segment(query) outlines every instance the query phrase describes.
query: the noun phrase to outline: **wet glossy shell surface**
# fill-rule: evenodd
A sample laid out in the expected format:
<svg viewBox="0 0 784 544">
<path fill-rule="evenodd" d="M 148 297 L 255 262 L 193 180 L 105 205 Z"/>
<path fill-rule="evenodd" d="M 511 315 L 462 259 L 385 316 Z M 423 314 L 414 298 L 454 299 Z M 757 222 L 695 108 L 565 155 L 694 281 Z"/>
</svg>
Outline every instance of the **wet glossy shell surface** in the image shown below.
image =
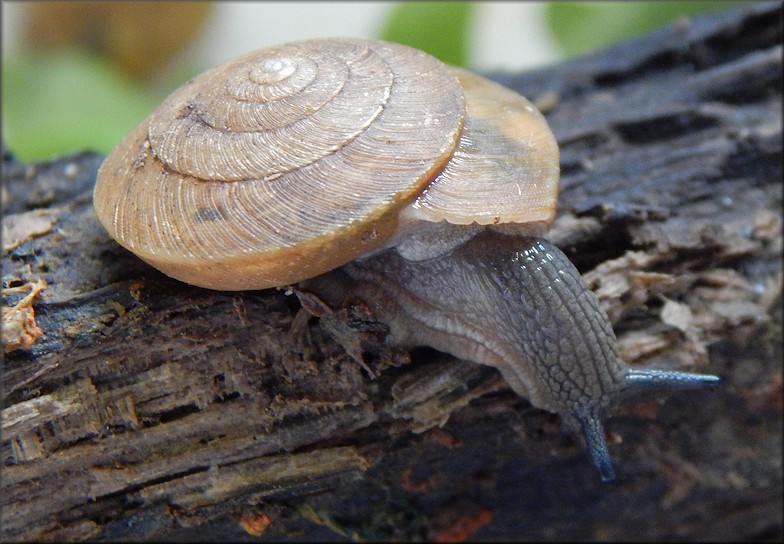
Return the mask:
<svg viewBox="0 0 784 544">
<path fill-rule="evenodd" d="M 524 97 L 494 82 L 465 70 L 453 68 L 461 83 L 466 104 L 466 120 L 458 146 L 449 162 L 412 205 L 412 214 L 427 222 L 445 220 L 450 223 L 466 225 L 474 223 L 485 225 L 509 224 L 549 226 L 555 215 L 559 182 L 559 150 L 555 138 L 544 117 L 533 104 Z M 522 231 L 529 235 L 542 234 L 535 227 L 530 231 Z"/>
</svg>

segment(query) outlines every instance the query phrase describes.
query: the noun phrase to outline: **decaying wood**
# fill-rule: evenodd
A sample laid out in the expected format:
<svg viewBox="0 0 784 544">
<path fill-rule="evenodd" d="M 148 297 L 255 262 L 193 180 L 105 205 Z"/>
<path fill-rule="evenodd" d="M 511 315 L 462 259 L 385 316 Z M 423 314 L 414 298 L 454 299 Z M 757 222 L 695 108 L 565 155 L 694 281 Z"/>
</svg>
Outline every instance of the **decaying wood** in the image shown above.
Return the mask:
<svg viewBox="0 0 784 544">
<path fill-rule="evenodd" d="M 17 317 L 32 333 L 20 339 L 4 324 L 5 357 L 2 422 L 2 540 L 151 539 L 331 538 L 460 540 L 465 539 L 780 539 L 782 535 L 782 210 L 782 75 L 781 4 L 752 5 L 677 24 L 652 35 L 541 71 L 495 78 L 543 104 L 562 151 L 561 211 L 550 237 L 574 259 L 610 314 L 629 364 L 717 373 L 724 380 L 718 390 L 630 400 L 608 422 L 619 482 L 601 485 L 578 437 L 559 432 L 558 417 L 535 409 L 508 389 L 495 370 L 424 349 L 407 353 L 385 345 L 385 329 L 364 307 L 320 308 L 314 318 L 289 291 L 222 293 L 189 287 L 161 275 L 110 241 L 92 214 L 90 189 L 101 157 L 88 153 L 41 165 L 3 164 L 4 306 L 31 310 Z"/>
</svg>

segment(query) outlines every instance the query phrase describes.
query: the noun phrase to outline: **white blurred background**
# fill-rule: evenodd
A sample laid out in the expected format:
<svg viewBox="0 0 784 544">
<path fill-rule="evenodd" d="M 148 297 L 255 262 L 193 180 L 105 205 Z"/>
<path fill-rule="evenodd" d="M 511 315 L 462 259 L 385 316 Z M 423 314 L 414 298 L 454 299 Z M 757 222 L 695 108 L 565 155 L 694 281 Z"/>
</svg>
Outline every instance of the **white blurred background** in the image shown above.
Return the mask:
<svg viewBox="0 0 784 544">
<path fill-rule="evenodd" d="M 324 36 L 377 37 L 385 20 L 396 4 L 390 2 L 219 2 L 214 6 L 203 32 L 183 54 L 182 62 L 205 69 L 239 54 L 266 46 L 293 40 Z M 556 61 L 560 55 L 543 22 L 544 2 L 480 2 L 475 5 L 469 32 L 469 66 L 479 70 L 519 70 Z M 21 32 L 24 2 L 2 2 L 2 35 L 3 57 L 15 54 L 22 47 Z"/>
<path fill-rule="evenodd" d="M 710 0 L 686 2 L 674 1 L 600 2 L 192 2 L 100 2 L 2 2 L 2 148 L 25 162 L 82 150 L 106 153 L 168 94 L 196 74 L 240 54 L 282 42 L 308 38 L 337 36 L 383 38 L 418 47 L 449 63 L 465 66 L 480 72 L 510 71 L 519 72 L 546 65 L 640 34 L 698 12 L 727 7 L 727 1 Z"/>
</svg>

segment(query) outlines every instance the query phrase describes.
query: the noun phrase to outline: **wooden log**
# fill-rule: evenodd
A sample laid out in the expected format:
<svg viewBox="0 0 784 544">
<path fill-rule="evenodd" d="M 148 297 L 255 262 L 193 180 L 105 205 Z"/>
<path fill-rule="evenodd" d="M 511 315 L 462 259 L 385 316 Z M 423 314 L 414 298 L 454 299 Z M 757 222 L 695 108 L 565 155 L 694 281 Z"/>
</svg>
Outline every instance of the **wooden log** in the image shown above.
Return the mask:
<svg viewBox="0 0 784 544">
<path fill-rule="evenodd" d="M 536 72 L 493 76 L 542 105 L 562 148 L 561 210 L 550 236 L 577 264 L 611 316 L 628 364 L 716 373 L 723 379 L 719 390 L 630 400 L 607 422 L 619 481 L 601 485 L 579 438 L 559 431 L 559 419 L 511 393 L 496 371 L 423 348 L 408 353 L 385 345 L 385 327 L 359 304 L 312 318 L 287 291 L 213 292 L 180 284 L 150 268 L 110 240 L 93 215 L 90 192 L 101 157 L 87 152 L 40 165 L 22 165 L 5 156 L 3 172 L 4 346 L 2 433 L 2 540 L 241 539 L 258 534 L 278 540 L 353 538 L 450 540 L 591 539 L 782 539 L 782 146 L 781 3 L 763 3 L 684 21 L 647 36 Z"/>
</svg>

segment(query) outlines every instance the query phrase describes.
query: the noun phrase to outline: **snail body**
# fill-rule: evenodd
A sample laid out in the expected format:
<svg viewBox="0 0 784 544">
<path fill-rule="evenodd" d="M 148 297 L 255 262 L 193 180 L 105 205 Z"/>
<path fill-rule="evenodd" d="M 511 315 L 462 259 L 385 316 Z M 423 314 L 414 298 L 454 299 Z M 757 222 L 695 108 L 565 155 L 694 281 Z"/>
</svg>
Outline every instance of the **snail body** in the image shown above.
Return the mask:
<svg viewBox="0 0 784 544">
<path fill-rule="evenodd" d="M 153 266 L 181 281 L 216 290 L 260 289 L 298 283 L 329 298 L 346 289 L 367 302 L 390 327 L 392 341 L 404 346 L 428 345 L 466 359 L 497 367 L 511 387 L 538 407 L 557 412 L 581 426 L 595 465 L 606 482 L 615 478 L 601 424 L 606 413 L 624 395 L 641 387 L 692 387 L 716 382 L 715 376 L 631 369 L 618 356 L 613 328 L 579 273 L 562 252 L 541 237 L 555 215 L 559 173 L 558 146 L 544 118 L 527 99 L 470 72 L 447 66 L 419 50 L 385 42 L 350 39 L 321 39 L 285 44 L 245 55 L 208 71 L 182 86 L 118 145 L 100 168 L 94 195 L 95 212 L 112 237 Z"/>
</svg>

